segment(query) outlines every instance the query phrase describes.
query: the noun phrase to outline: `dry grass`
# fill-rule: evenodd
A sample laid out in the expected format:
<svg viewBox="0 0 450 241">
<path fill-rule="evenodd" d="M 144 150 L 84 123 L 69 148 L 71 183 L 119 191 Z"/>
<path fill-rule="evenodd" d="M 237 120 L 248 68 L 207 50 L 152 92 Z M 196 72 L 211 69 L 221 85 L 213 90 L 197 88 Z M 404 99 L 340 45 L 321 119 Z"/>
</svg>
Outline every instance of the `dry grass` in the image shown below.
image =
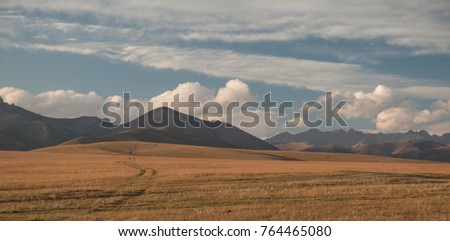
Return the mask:
<svg viewBox="0 0 450 241">
<path fill-rule="evenodd" d="M 132 142 L 122 142 L 50 148 L 34 152 L 0 152 L 0 219 L 5 220 L 450 220 L 450 164 L 356 155 L 270 151 L 252 151 Z"/>
</svg>

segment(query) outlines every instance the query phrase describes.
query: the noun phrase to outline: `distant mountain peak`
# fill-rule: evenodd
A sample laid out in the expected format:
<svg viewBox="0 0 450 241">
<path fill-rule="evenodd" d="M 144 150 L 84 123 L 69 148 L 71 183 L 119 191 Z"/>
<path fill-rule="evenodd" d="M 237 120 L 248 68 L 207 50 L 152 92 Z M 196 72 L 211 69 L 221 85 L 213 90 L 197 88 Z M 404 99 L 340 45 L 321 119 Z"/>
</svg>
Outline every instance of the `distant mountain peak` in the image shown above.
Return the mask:
<svg viewBox="0 0 450 241">
<path fill-rule="evenodd" d="M 424 135 L 429 136 L 429 132 L 428 132 L 425 130 L 420 130 L 419 133 L 420 135 Z"/>
<path fill-rule="evenodd" d="M 326 132 L 318 130 L 307 131 L 294 135 L 284 132 L 266 140 L 282 150 L 290 150 L 314 152 L 352 153 L 376 155 L 403 158 L 441 161 L 450 162 L 450 133 L 439 136 L 434 135 L 430 136 L 425 130 L 417 131 L 409 131 L 404 133 L 372 134 L 349 130 L 344 135 L 342 131 L 332 131 Z"/>
<path fill-rule="evenodd" d="M 347 147 L 352 147 L 352 146 L 386 142 L 393 143 L 405 142 L 415 140 L 431 141 L 446 144 L 450 144 L 449 134 L 445 134 L 441 136 L 433 135 L 432 137 L 427 131 L 423 130 L 417 131 L 411 130 L 405 133 L 390 133 L 386 134 L 380 133 L 375 134 L 365 133 L 351 129 L 347 131 L 342 129 L 338 129 L 331 131 L 323 131 L 316 129 L 308 129 L 310 130 L 293 135 L 284 132 L 267 139 L 267 142 L 274 144 L 292 142 L 302 142 L 311 145 L 320 146 L 335 145 Z"/>
<path fill-rule="evenodd" d="M 415 134 L 417 133 L 413 130 L 409 130 L 409 131 L 405 133 L 407 134 Z"/>
</svg>

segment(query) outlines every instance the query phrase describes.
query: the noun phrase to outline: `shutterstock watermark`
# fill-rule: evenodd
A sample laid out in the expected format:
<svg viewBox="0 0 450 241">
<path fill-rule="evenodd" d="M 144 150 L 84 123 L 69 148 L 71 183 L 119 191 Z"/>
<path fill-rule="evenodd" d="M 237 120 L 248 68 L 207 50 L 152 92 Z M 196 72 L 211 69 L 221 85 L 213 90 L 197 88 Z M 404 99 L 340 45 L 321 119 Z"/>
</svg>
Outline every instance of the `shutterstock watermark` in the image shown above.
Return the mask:
<svg viewBox="0 0 450 241">
<path fill-rule="evenodd" d="M 238 124 L 239 127 L 249 128 L 256 127 L 262 124 L 268 127 L 276 128 L 281 124 L 290 128 L 302 125 L 311 128 L 316 128 L 321 126 L 328 127 L 333 127 L 333 123 L 337 123 L 341 127 L 348 127 L 347 121 L 338 113 L 348 101 L 341 100 L 334 104 L 332 92 L 325 92 L 325 103 L 314 101 L 307 102 L 300 108 L 294 111 L 294 101 L 285 101 L 281 102 L 273 101 L 271 97 L 271 92 L 266 94 L 263 101 L 247 101 L 243 102 L 235 101 L 228 102 L 225 104 L 214 101 L 209 101 L 204 103 L 197 101 L 194 94 L 189 95 L 187 100 L 180 100 L 180 95 L 176 94 L 171 102 L 162 102 L 162 107 L 169 107 L 175 111 L 165 108 L 157 108 L 153 115 L 145 115 L 145 110 L 154 110 L 154 102 L 147 102 L 147 106 L 138 101 L 131 101 L 131 93 L 123 93 L 123 103 L 114 101 L 107 102 L 102 106 L 102 114 L 112 121 L 102 121 L 102 127 L 109 128 L 115 128 L 119 126 L 126 128 L 144 128 L 148 127 L 161 128 L 172 126 L 183 128 L 199 128 L 203 127 L 216 128 L 222 125 L 226 127 L 232 127 L 233 117 L 237 115 L 246 120 L 241 120 Z M 280 123 L 280 118 L 286 118 L 289 109 L 292 109 L 292 118 L 284 123 Z M 137 112 L 138 119 L 132 120 L 132 111 Z M 181 115 L 180 110 L 185 113 Z M 193 117 L 200 116 L 200 118 Z"/>
</svg>

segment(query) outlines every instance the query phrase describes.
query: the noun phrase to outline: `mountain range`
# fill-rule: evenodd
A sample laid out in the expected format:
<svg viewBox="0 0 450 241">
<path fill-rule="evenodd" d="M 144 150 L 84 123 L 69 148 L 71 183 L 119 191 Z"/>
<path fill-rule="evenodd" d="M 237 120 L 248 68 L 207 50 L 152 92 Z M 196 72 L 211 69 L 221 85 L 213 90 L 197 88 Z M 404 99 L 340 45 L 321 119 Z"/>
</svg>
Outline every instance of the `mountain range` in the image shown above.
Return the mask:
<svg viewBox="0 0 450 241">
<path fill-rule="evenodd" d="M 387 134 L 379 133 L 375 134 L 365 133 L 351 129 L 347 131 L 340 129 L 332 131 L 326 132 L 315 129 L 296 134 L 292 134 L 284 132 L 265 140 L 282 150 L 320 152 L 349 153 L 367 154 L 402 158 L 432 160 L 437 161 L 446 161 L 450 162 L 450 134 L 448 133 L 441 136 L 435 135 L 430 135 L 426 130 L 416 131 L 409 131 L 405 133 L 395 133 Z"/>
<path fill-rule="evenodd" d="M 204 121 L 192 116 L 187 115 L 166 107 L 155 109 L 129 123 L 113 128 L 112 124 L 106 122 L 105 126 L 110 128 L 100 127 L 103 120 L 96 117 L 83 117 L 71 119 L 63 119 L 46 117 L 29 111 L 17 106 L 7 104 L 0 100 L 0 150 L 27 150 L 63 144 L 74 144 L 110 141 L 143 141 L 219 147 L 262 150 L 276 150 L 276 147 L 233 126 L 225 123 Z M 196 127 L 189 126 L 181 127 L 183 121 L 189 121 L 189 123 L 197 123 Z M 160 122 L 168 124 L 162 128 L 154 128 L 155 124 Z M 145 121 L 150 119 L 150 124 Z M 143 128 L 139 128 L 141 123 Z"/>
<path fill-rule="evenodd" d="M 100 135 L 105 133 L 106 129 L 100 127 L 102 120 L 95 117 L 83 117 L 71 119 L 66 118 L 60 119 L 46 117 L 29 111 L 17 106 L 7 104 L 0 100 L 0 150 L 28 150 L 50 146 L 57 145 L 61 143 L 80 136 L 95 135 Z"/>
<path fill-rule="evenodd" d="M 365 133 L 351 129 L 347 131 L 341 129 L 328 132 L 313 129 L 297 134 L 283 132 L 264 141 L 232 125 L 218 121 L 210 122 L 187 115 L 166 107 L 154 109 L 130 122 L 119 126 L 114 126 L 108 122 L 96 117 L 62 118 L 52 118 L 43 116 L 14 105 L 7 104 L 0 100 L 0 150 L 29 150 L 58 145 L 80 144 L 115 141 L 134 141 L 167 143 L 228 148 L 263 150 L 284 150 L 318 152 L 353 153 L 416 159 L 424 159 L 438 161 L 450 161 L 450 132 L 441 136 L 431 135 L 425 131 L 409 131 L 405 133 L 375 134 Z M 160 123 L 164 123 L 164 127 L 156 128 Z M 184 126 L 185 122 L 193 124 Z"/>
<path fill-rule="evenodd" d="M 340 129 L 328 132 L 315 129 L 310 129 L 307 131 L 296 134 L 291 134 L 288 132 L 284 132 L 267 139 L 266 141 L 273 144 L 277 143 L 296 142 L 303 142 L 306 144 L 319 146 L 332 145 L 336 145 L 345 147 L 349 147 L 359 145 L 364 145 L 376 143 L 396 143 L 416 140 L 431 141 L 446 144 L 450 144 L 450 133 L 447 133 L 441 136 L 435 135 L 430 135 L 426 130 L 416 131 L 411 130 L 405 133 L 391 133 L 387 134 L 379 133 L 375 134 L 365 133 L 351 129 L 347 131 Z"/>
</svg>

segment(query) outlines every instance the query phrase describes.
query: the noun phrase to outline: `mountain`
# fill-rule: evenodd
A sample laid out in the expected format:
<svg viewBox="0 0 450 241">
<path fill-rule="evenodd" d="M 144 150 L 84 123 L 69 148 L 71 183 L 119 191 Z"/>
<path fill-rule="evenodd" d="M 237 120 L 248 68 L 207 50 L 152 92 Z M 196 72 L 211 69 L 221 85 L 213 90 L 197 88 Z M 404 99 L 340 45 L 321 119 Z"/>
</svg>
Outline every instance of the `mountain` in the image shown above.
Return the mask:
<svg viewBox="0 0 450 241">
<path fill-rule="evenodd" d="M 443 161 L 450 162 L 450 145 L 447 145 L 431 141 L 417 140 L 412 141 L 396 143 L 376 143 L 367 145 L 359 146 L 353 148 L 354 153 L 376 155 L 391 157 L 405 158 L 410 159 L 417 159 L 439 161 Z"/>
<path fill-rule="evenodd" d="M 293 142 L 301 142 L 309 145 L 320 146 L 333 145 L 346 147 L 350 147 L 358 145 L 364 145 L 376 143 L 397 143 L 418 140 L 430 141 L 445 144 L 450 144 L 450 133 L 444 134 L 443 136 L 431 135 L 427 132 L 423 130 L 419 131 L 409 131 L 405 133 L 398 133 L 384 134 L 380 133 L 376 134 L 365 133 L 351 129 L 347 131 L 340 129 L 329 132 L 325 132 L 315 129 L 310 129 L 308 131 L 296 134 L 291 134 L 287 132 L 284 132 L 268 139 L 266 141 L 273 144 Z"/>
<path fill-rule="evenodd" d="M 418 159 L 438 161 L 446 161 L 450 162 L 450 132 L 441 136 L 431 135 L 424 131 L 409 131 L 405 133 L 400 133 L 384 134 L 380 133 L 376 134 L 367 134 L 357 131 L 351 129 L 347 131 L 340 129 L 332 131 L 326 132 L 315 129 L 311 129 L 307 131 L 293 135 L 287 132 L 281 133 L 267 140 L 265 140 L 282 150 L 297 151 L 320 152 L 347 153 L 353 153 L 413 159 Z"/>
<path fill-rule="evenodd" d="M 346 147 L 335 145 L 327 145 L 323 146 L 314 146 L 306 148 L 302 151 L 315 152 L 324 152 L 341 153 L 354 153 L 353 149 L 350 147 Z"/>
<path fill-rule="evenodd" d="M 155 142 L 179 144 L 232 148 L 262 150 L 276 150 L 276 147 L 229 124 L 217 121 L 213 122 L 202 120 L 192 116 L 187 115 L 166 107 L 162 107 L 153 110 L 142 116 L 113 130 L 106 135 L 79 138 L 65 143 L 66 144 L 76 144 L 91 143 L 109 141 L 134 141 Z M 192 125 L 186 124 L 191 123 Z"/>
<path fill-rule="evenodd" d="M 429 160 L 446 162 L 450 162 L 450 145 L 447 145 L 431 141 L 417 140 L 395 143 L 388 142 L 384 143 L 375 143 L 364 145 L 360 145 L 352 147 L 347 147 L 336 145 L 313 146 L 300 142 L 294 142 L 278 143 L 274 145 L 281 150 L 288 151 L 324 152 L 335 153 L 347 153 L 371 155 L 411 159 Z"/>
<path fill-rule="evenodd" d="M 105 132 L 105 129 L 100 127 L 101 119 L 94 117 L 83 117 L 72 119 L 61 119 L 45 117 L 29 111 L 17 106 L 5 103 L 0 99 L 0 150 L 27 150 L 56 145 L 79 136 L 94 135 L 99 135 Z"/>
<path fill-rule="evenodd" d="M 317 152 L 348 153 L 352 153 L 374 155 L 413 159 L 418 159 L 450 162 L 450 134 L 448 133 L 442 136 L 432 135 L 425 131 L 409 131 L 405 133 L 379 134 L 368 134 L 350 129 L 348 132 L 341 129 L 329 132 L 324 132 L 316 129 L 312 129 L 305 132 L 293 135 L 287 132 L 281 133 L 267 140 L 267 142 L 271 143 L 282 150 Z"/>
<path fill-rule="evenodd" d="M 66 118 L 62 119 L 46 117 L 29 111 L 17 106 L 5 103 L 0 99 L 0 150 L 28 150 L 62 144 L 70 144 L 91 143 L 103 141 L 126 141 L 130 140 L 137 141 L 156 142 L 234 148 L 264 150 L 276 150 L 276 147 L 233 126 L 225 123 L 204 121 L 165 107 L 153 110 L 129 123 L 115 128 L 110 123 L 105 124 L 111 128 L 101 128 L 102 120 L 96 117 L 82 117 L 71 119 Z M 182 121 L 188 121 L 198 123 L 198 127 L 186 126 L 185 128 L 181 127 Z M 167 127 L 157 128 L 153 127 L 160 121 L 168 123 Z M 143 128 L 138 128 L 141 122 Z M 208 128 L 212 126 L 219 126 L 214 128 Z M 146 119 L 151 120 L 148 124 Z M 126 128 L 127 124 L 131 128 Z"/>
</svg>

